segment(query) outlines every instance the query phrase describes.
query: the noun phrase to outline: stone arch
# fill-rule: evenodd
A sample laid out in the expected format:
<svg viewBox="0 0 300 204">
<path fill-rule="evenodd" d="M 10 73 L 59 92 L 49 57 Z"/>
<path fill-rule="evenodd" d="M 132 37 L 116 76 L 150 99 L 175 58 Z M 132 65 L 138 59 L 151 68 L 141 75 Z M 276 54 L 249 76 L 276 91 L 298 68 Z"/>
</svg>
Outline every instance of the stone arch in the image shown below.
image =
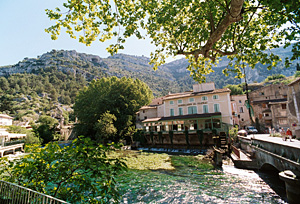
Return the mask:
<svg viewBox="0 0 300 204">
<path fill-rule="evenodd" d="M 278 169 L 276 169 L 278 168 L 273 165 L 268 163 L 265 163 L 261 165 L 260 170 L 267 171 L 273 171 L 280 172 L 280 170 Z"/>
</svg>

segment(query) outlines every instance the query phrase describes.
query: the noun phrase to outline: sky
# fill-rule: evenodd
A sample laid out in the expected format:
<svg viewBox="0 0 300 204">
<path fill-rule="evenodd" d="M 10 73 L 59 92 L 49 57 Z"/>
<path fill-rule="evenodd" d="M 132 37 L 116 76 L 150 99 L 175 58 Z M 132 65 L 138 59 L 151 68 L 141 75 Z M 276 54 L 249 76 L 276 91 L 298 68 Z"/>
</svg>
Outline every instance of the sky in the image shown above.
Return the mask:
<svg viewBox="0 0 300 204">
<path fill-rule="evenodd" d="M 56 41 L 51 40 L 50 34 L 46 33 L 44 30 L 54 24 L 56 22 L 50 20 L 46 15 L 45 8 L 52 9 L 52 10 L 56 7 L 60 7 L 64 1 L 60 0 L 0 0 L 0 66 L 11 65 L 15 64 L 22 60 L 26 57 L 30 58 L 34 58 L 53 49 L 60 50 L 75 50 L 79 52 L 90 54 L 94 54 L 104 58 L 110 55 L 106 50 L 107 46 L 116 41 L 111 41 L 103 43 L 97 41 L 93 42 L 91 46 L 86 46 L 75 39 L 71 39 L 65 32 L 61 32 Z M 125 49 L 120 52 L 126 54 L 150 57 L 150 53 L 155 50 L 155 46 L 151 44 L 149 39 L 143 40 L 138 40 L 135 38 L 130 38 L 125 45 Z"/>
</svg>

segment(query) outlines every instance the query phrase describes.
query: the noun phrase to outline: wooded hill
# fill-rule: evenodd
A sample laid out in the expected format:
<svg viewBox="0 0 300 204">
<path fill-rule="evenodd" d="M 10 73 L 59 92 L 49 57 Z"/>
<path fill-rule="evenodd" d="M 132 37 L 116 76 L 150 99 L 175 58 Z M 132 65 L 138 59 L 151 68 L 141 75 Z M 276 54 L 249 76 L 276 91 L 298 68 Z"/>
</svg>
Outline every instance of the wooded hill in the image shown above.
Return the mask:
<svg viewBox="0 0 300 204">
<path fill-rule="evenodd" d="M 165 95 L 169 92 L 181 92 L 191 90 L 194 82 L 186 69 L 188 62 L 186 59 L 179 59 L 162 66 L 155 72 L 149 64 L 149 58 L 141 56 L 135 56 L 123 54 L 119 54 L 106 58 L 102 58 L 98 56 L 82 53 L 78 53 L 75 51 L 53 50 L 35 58 L 26 58 L 14 65 L 4 66 L 0 67 L 0 112 L 7 111 L 11 114 L 13 114 L 19 119 L 23 119 L 27 117 L 36 118 L 43 113 L 57 117 L 64 111 L 70 112 L 70 107 L 74 102 L 77 92 L 91 80 L 109 76 L 138 78 L 148 84 L 155 96 Z M 298 61 L 293 61 L 289 68 L 285 68 L 283 62 L 271 70 L 266 69 L 267 65 L 258 64 L 254 70 L 247 67 L 246 72 L 247 78 L 249 82 L 261 82 L 268 76 L 275 74 L 283 74 L 287 76 L 292 76 L 295 72 Z M 242 81 L 234 77 L 232 73 L 227 77 L 223 76 L 222 69 L 227 66 L 229 61 L 227 58 L 223 58 L 215 69 L 215 72 L 208 75 L 206 80 L 215 82 L 217 88 L 221 88 L 229 84 L 238 84 Z M 285 49 L 279 48 L 273 50 L 273 53 L 279 55 L 283 59 L 292 55 L 290 48 Z"/>
</svg>

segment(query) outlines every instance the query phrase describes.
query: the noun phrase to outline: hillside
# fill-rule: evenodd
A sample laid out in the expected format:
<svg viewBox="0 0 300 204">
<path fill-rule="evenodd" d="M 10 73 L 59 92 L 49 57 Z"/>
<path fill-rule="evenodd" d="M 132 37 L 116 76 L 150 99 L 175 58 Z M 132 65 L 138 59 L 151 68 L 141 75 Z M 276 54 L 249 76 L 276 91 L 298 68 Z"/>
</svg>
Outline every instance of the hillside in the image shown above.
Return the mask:
<svg viewBox="0 0 300 204">
<path fill-rule="evenodd" d="M 28 121 L 25 117 L 32 118 L 38 118 L 39 115 L 44 114 L 51 115 L 58 118 L 62 117 L 62 112 L 67 112 L 64 117 L 71 117 L 72 111 L 71 107 L 75 100 L 76 95 L 80 89 L 88 84 L 91 80 L 108 76 L 127 77 L 137 78 L 149 85 L 155 96 L 165 95 L 169 92 L 179 92 L 191 90 L 194 82 L 186 69 L 188 62 L 186 59 L 180 59 L 163 65 L 155 72 L 149 64 L 149 58 L 141 56 L 135 56 L 123 54 L 119 54 L 106 58 L 102 58 L 98 56 L 74 51 L 57 50 L 53 50 L 35 58 L 25 58 L 14 65 L 0 67 L 0 112 L 7 111 L 16 116 L 18 119 Z M 283 74 L 287 76 L 292 76 L 295 72 L 298 61 L 293 61 L 290 68 L 285 68 L 283 61 L 271 70 L 267 70 L 267 65 L 257 64 L 255 69 L 246 68 L 246 74 L 249 83 L 254 82 L 262 82 L 268 76 L 275 74 Z M 235 78 L 232 73 L 226 78 L 222 73 L 222 69 L 226 67 L 229 61 L 227 58 L 222 58 L 219 65 L 213 69 L 216 71 L 207 76 L 207 82 L 214 81 L 217 88 L 221 88 L 228 84 L 239 84 L 242 80 Z M 279 48 L 271 51 L 277 54 L 283 59 L 292 55 L 290 48 L 286 49 Z"/>
<path fill-rule="evenodd" d="M 53 50 L 35 58 L 26 58 L 14 65 L 0 67 L 0 76 L 7 77 L 17 73 L 21 73 L 38 74 L 39 70 L 45 69 L 49 70 L 54 69 L 62 72 L 66 74 L 79 75 L 83 76 L 88 81 L 106 76 L 128 77 L 137 78 L 147 83 L 155 95 L 157 96 L 165 94 L 169 92 L 178 92 L 192 89 L 192 81 L 186 84 L 177 82 L 177 79 L 172 74 L 161 69 L 154 71 L 148 63 L 150 58 L 119 54 L 106 58 L 100 58 L 99 56 L 82 53 L 78 53 L 75 51 Z"/>
</svg>

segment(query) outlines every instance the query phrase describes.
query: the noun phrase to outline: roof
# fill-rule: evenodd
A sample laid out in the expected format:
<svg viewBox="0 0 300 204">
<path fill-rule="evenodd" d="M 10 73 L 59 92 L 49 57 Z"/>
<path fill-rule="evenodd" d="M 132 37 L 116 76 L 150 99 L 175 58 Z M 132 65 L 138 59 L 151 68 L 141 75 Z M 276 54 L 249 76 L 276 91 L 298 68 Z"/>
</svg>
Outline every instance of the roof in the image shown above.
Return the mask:
<svg viewBox="0 0 300 204">
<path fill-rule="evenodd" d="M 152 118 L 146 119 L 142 121 L 143 123 L 148 122 L 155 122 L 160 121 L 175 120 L 188 119 L 203 118 L 207 118 L 213 116 L 221 116 L 221 112 L 217 112 L 215 113 L 211 113 L 195 114 L 183 115 L 173 116 L 157 118 Z"/>
<path fill-rule="evenodd" d="M 283 99 L 271 99 L 267 100 L 253 101 L 253 104 L 262 103 L 272 103 L 277 102 L 275 103 L 281 102 L 285 102 L 288 100 L 285 98 L 281 98 Z"/>
<path fill-rule="evenodd" d="M 288 84 L 288 86 L 290 86 L 300 81 L 300 78 L 297 79 Z"/>
<path fill-rule="evenodd" d="M 149 106 L 143 106 L 138 110 L 143 110 L 152 109 L 156 109 L 157 108 L 157 104 L 156 106 L 152 105 L 147 105 Z"/>
<path fill-rule="evenodd" d="M 179 98 L 181 98 L 195 96 L 199 96 L 209 94 L 221 93 L 226 92 L 231 92 L 230 89 L 226 88 L 222 89 L 218 89 L 209 91 L 197 92 L 185 92 L 180 94 L 172 95 L 172 94 L 165 97 L 164 99 L 167 100 Z"/>
<path fill-rule="evenodd" d="M 0 114 L 0 118 L 3 118 L 12 119 L 14 118 L 6 114 Z"/>
<path fill-rule="evenodd" d="M 278 104 L 286 104 L 287 102 L 287 100 L 285 101 L 272 102 L 268 103 L 271 105 Z"/>
</svg>

